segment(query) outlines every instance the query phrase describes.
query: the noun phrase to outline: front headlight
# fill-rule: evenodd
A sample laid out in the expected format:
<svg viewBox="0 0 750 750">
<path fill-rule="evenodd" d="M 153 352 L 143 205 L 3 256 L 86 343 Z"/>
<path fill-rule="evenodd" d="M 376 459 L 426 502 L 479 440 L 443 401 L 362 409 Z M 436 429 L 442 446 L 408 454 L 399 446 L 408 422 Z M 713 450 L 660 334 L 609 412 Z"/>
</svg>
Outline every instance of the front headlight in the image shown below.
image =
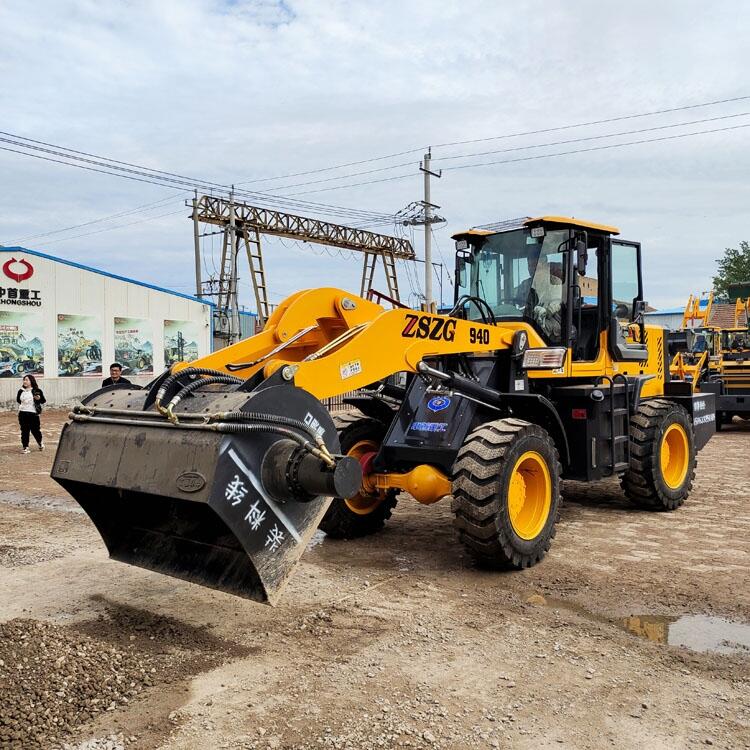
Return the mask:
<svg viewBox="0 0 750 750">
<path fill-rule="evenodd" d="M 522 367 L 526 369 L 556 369 L 562 367 L 565 359 L 566 349 L 562 347 L 555 347 L 551 348 L 531 348 L 526 350 L 523 355 L 522 363 Z"/>
</svg>

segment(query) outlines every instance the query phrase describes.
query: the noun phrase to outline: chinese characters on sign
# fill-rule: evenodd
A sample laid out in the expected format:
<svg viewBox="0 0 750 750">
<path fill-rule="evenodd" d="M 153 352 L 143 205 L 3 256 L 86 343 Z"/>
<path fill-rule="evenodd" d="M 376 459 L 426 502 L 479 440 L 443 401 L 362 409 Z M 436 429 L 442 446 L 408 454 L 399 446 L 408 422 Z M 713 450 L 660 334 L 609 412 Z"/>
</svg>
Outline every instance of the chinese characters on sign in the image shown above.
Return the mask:
<svg viewBox="0 0 750 750">
<path fill-rule="evenodd" d="M 279 529 L 277 524 L 274 524 L 273 528 L 270 530 L 266 539 L 265 545 L 271 552 L 275 552 L 280 545 L 285 540 L 285 536 Z"/>
<path fill-rule="evenodd" d="M 248 494 L 249 490 L 245 483 L 238 474 L 234 474 L 233 478 L 227 483 L 224 493 L 225 498 L 233 507 L 241 504 Z M 243 518 L 254 532 L 259 531 L 268 514 L 260 505 L 260 500 L 256 500 L 249 507 Z M 274 553 L 286 539 L 286 535 L 275 522 L 272 528 L 267 532 L 264 547 Z"/>
<path fill-rule="evenodd" d="M 232 506 L 235 506 L 241 503 L 248 491 L 244 483 L 236 473 L 233 480 L 227 485 L 225 492 L 225 496 L 227 500 L 231 502 Z"/>
<path fill-rule="evenodd" d="M 0 305 L 17 306 L 25 306 L 40 307 L 42 303 L 41 296 L 41 292 L 37 290 L 24 289 L 16 287 L 6 287 L 0 286 Z"/>
<path fill-rule="evenodd" d="M 250 507 L 245 519 L 250 525 L 253 531 L 257 531 L 265 518 L 266 514 L 265 510 L 261 511 L 258 507 L 258 500 Z"/>
</svg>

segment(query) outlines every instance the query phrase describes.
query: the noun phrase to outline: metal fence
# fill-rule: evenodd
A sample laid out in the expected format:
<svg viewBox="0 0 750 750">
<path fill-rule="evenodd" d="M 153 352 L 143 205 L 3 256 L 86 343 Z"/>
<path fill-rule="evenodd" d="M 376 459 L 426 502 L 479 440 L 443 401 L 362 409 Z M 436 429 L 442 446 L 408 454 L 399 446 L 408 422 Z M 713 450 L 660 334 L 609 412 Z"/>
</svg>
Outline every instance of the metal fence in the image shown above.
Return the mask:
<svg viewBox="0 0 750 750">
<path fill-rule="evenodd" d="M 322 402 L 329 412 L 334 413 L 340 411 L 344 411 L 353 408 L 343 402 L 345 398 L 356 396 L 357 392 L 347 392 L 349 393 L 342 394 L 322 400 Z"/>
</svg>

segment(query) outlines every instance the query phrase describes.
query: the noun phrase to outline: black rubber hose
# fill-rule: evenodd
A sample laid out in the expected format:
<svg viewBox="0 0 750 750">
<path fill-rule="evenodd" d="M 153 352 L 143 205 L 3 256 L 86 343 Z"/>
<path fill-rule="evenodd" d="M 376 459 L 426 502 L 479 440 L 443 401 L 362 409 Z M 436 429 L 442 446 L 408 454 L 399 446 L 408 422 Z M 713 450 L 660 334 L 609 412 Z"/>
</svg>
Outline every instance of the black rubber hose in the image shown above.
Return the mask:
<svg viewBox="0 0 750 750">
<path fill-rule="evenodd" d="M 223 375 L 218 375 L 205 378 L 201 377 L 183 386 L 170 400 L 166 408 L 173 409 L 182 400 L 188 395 L 194 391 L 205 386 L 218 383 L 233 385 L 237 385 L 237 379 L 231 376 Z"/>
<path fill-rule="evenodd" d="M 317 441 L 321 438 L 311 427 L 300 420 L 280 415 L 259 413 L 260 412 L 249 412 L 236 411 L 232 412 L 227 412 L 216 415 L 216 421 L 220 420 L 228 422 L 234 422 L 251 421 L 283 425 L 303 431 Z"/>
<path fill-rule="evenodd" d="M 237 384 L 244 382 L 242 379 L 232 376 L 220 371 L 207 368 L 199 368 L 189 367 L 166 378 L 157 392 L 155 402 L 158 409 L 161 410 L 161 404 L 167 397 L 171 398 L 174 394 L 170 392 L 174 387 L 182 378 L 202 375 L 217 376 L 221 376 L 234 379 Z"/>
</svg>

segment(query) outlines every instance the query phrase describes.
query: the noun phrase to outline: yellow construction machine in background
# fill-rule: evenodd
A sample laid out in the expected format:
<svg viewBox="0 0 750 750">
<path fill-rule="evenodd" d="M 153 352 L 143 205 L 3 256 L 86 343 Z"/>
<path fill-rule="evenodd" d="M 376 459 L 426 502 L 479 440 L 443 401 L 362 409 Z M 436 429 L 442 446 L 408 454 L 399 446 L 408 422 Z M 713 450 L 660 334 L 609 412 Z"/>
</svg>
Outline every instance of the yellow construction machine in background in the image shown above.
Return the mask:
<svg viewBox="0 0 750 750">
<path fill-rule="evenodd" d="M 679 335 L 685 337 L 683 348 L 676 352 L 670 364 L 670 372 L 673 377 L 690 382 L 695 392 L 710 393 L 716 397 L 716 423 L 717 429 L 730 422 L 735 415 L 743 419 L 750 419 L 750 298 L 725 301 L 717 300 L 712 292 L 707 294 L 691 296 L 687 302 Z"/>
</svg>

